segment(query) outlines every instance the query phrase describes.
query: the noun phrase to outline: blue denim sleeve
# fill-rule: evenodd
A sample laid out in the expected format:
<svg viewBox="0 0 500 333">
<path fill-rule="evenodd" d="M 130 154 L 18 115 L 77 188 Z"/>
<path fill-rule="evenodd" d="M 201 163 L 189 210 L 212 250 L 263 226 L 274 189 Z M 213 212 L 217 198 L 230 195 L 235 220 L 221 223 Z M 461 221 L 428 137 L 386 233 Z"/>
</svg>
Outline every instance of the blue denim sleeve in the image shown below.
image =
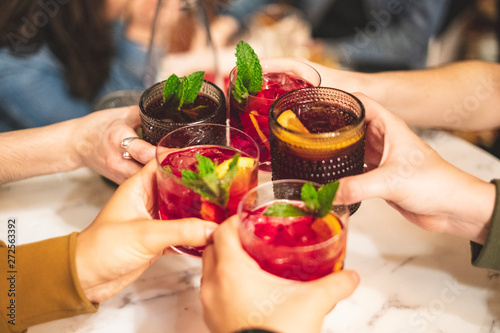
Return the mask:
<svg viewBox="0 0 500 333">
<path fill-rule="evenodd" d="M 92 107 L 95 101 L 86 101 L 70 95 L 65 79 L 62 65 L 47 47 L 43 47 L 35 54 L 24 57 L 15 56 L 6 48 L 0 50 L 0 132 L 19 129 L 43 126 L 86 115 L 92 111 Z M 124 29 L 122 25 L 117 24 L 114 29 L 115 43 L 115 54 L 108 79 L 96 97 L 96 100 L 106 94 L 117 90 L 144 89 L 143 82 L 146 58 L 145 48 L 127 39 L 124 34 Z"/>
<path fill-rule="evenodd" d="M 0 50 L 0 131 L 5 131 L 42 126 L 85 115 L 89 112 L 89 104 L 84 101 L 70 97 L 60 64 L 55 60 L 48 49 L 44 48 L 35 55 L 27 57 L 17 57 L 13 55 L 6 49 Z"/>
</svg>

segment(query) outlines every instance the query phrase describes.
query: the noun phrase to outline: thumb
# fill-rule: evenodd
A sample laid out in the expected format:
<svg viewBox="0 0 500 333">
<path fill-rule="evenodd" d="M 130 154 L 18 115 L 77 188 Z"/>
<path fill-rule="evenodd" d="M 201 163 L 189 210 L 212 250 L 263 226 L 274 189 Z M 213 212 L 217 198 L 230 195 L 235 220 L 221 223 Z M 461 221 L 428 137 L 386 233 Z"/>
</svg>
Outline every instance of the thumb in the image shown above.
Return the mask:
<svg viewBox="0 0 500 333">
<path fill-rule="evenodd" d="M 385 173 L 380 169 L 374 169 L 374 170 L 358 175 L 346 177 L 339 180 L 339 187 L 334 200 L 335 204 L 342 204 L 346 205 L 360 202 L 366 199 L 377 197 L 385 199 L 389 197 L 390 177 L 386 177 Z"/>
<path fill-rule="evenodd" d="M 344 270 L 339 272 L 330 274 L 322 278 L 306 283 L 316 291 L 316 297 L 310 298 L 316 303 L 320 305 L 320 308 L 324 308 L 326 314 L 340 301 L 350 296 L 358 286 L 360 280 L 357 272 L 350 270 Z"/>
<path fill-rule="evenodd" d="M 145 236 L 140 239 L 141 244 L 149 249 L 153 253 L 157 253 L 172 245 L 203 246 L 207 244 L 212 234 L 218 225 L 212 222 L 208 222 L 195 218 L 188 218 L 176 220 L 166 221 L 154 220 L 136 224 L 140 226 L 140 233 Z"/>
</svg>

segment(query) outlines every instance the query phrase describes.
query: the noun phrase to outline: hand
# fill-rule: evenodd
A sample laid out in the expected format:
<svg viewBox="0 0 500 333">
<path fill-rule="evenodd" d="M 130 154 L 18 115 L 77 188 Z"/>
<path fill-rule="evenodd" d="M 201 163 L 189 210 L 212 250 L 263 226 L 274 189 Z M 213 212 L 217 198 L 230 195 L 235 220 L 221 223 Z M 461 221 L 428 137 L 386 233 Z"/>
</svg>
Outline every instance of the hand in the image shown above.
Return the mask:
<svg viewBox="0 0 500 333">
<path fill-rule="evenodd" d="M 122 157 L 125 151 L 121 146 L 121 140 L 128 137 L 138 137 L 134 129 L 140 125 L 139 111 L 137 106 L 128 107 L 112 109 L 95 112 L 89 115 L 79 119 L 73 135 L 71 143 L 78 156 L 81 160 L 79 164 L 90 168 L 119 184 L 123 182 L 142 168 L 144 164 L 154 159 L 155 155 L 155 147 L 152 145 L 142 140 L 134 140 L 127 150 L 133 159 L 127 160 Z"/>
<path fill-rule="evenodd" d="M 340 185 L 335 202 L 346 204 L 358 202 L 368 198 L 379 197 L 385 200 L 408 220 L 429 231 L 445 232 L 483 244 L 487 236 L 488 224 L 492 214 L 496 195 L 494 185 L 483 181 L 458 169 L 441 158 L 437 153 L 410 130 L 406 124 L 374 101 L 361 94 L 355 94 L 365 106 L 367 125 L 365 159 L 369 171 L 364 174 L 344 178 L 340 180 Z"/>
<path fill-rule="evenodd" d="M 212 332 L 234 332 L 246 328 L 258 328 L 290 333 L 297 332 L 319 332 L 325 315 L 334 307 L 337 302 L 349 296 L 359 283 L 359 276 L 353 271 L 344 271 L 329 275 L 315 281 L 303 282 L 284 279 L 270 274 L 262 270 L 256 262 L 242 249 L 237 230 L 238 217 L 234 216 L 219 226 L 213 237 L 213 244 L 208 245 L 204 251 L 203 258 L 203 274 L 201 286 L 201 296 L 204 308 L 205 321 Z"/>
<path fill-rule="evenodd" d="M 181 244 L 196 246 L 204 245 L 217 224 L 193 218 L 171 221 L 163 221 L 153 220 L 155 201 L 155 174 L 156 162 L 151 162 L 138 173 L 118 188 L 116 192 L 91 225 L 78 235 L 76 250 L 76 266 L 81 285 L 87 298 L 93 302 L 100 302 L 114 295 L 138 278 L 156 259 L 160 257 L 169 246 Z"/>
</svg>

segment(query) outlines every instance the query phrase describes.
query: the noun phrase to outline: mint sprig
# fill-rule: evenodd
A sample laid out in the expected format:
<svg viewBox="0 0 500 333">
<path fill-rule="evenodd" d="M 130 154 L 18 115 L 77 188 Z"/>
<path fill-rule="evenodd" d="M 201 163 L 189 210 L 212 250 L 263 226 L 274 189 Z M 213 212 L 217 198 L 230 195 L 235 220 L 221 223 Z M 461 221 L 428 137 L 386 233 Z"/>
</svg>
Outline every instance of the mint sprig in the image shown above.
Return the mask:
<svg viewBox="0 0 500 333">
<path fill-rule="evenodd" d="M 263 79 L 263 71 L 258 57 L 250 45 L 244 41 L 240 41 L 236 47 L 236 63 L 238 70 L 234 88 L 232 92 L 234 98 L 240 103 L 250 95 L 255 95 L 262 89 Z"/>
<path fill-rule="evenodd" d="M 195 156 L 198 161 L 197 168 L 198 172 L 186 169 L 181 170 L 181 183 L 211 202 L 223 208 L 225 208 L 229 200 L 229 189 L 238 170 L 238 161 L 240 154 L 234 155 L 230 163 L 227 171 L 223 177 L 220 180 L 216 172 L 216 164 L 209 158 L 198 153 Z"/>
<path fill-rule="evenodd" d="M 188 76 L 184 76 L 181 80 L 176 74 L 172 74 L 166 81 L 164 86 L 163 97 L 164 102 L 172 101 L 173 103 L 179 105 L 176 107 L 180 110 L 186 106 L 194 102 L 201 88 L 205 74 L 205 71 L 198 71 L 193 73 Z"/>
<path fill-rule="evenodd" d="M 313 216 L 319 218 L 326 216 L 331 210 L 333 206 L 333 201 L 339 186 L 339 181 L 334 181 L 321 186 L 317 191 L 312 183 L 308 182 L 303 185 L 301 191 L 301 198 L 305 205 L 305 209 L 286 203 L 276 203 L 266 208 L 263 215 L 271 217 L 288 217 Z"/>
</svg>

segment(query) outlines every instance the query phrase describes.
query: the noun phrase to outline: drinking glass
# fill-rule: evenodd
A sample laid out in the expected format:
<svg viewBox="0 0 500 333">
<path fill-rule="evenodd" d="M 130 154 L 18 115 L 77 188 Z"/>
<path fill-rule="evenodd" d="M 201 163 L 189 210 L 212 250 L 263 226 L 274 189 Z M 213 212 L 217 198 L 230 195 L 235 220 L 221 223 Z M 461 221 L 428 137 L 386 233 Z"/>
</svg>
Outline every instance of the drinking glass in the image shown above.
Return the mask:
<svg viewBox="0 0 500 333">
<path fill-rule="evenodd" d="M 142 95 L 139 103 L 143 137 L 144 140 L 154 145 L 158 143 L 161 138 L 171 131 L 186 125 L 192 125 L 202 123 L 207 123 L 226 124 L 226 105 L 224 92 L 216 85 L 211 82 L 205 80 L 202 84 L 201 89 L 195 102 L 208 107 L 199 109 L 199 113 L 193 118 L 181 112 L 175 108 L 172 110 L 166 110 L 163 101 L 163 93 L 165 81 L 160 82 L 155 84 L 146 90 Z"/>
<path fill-rule="evenodd" d="M 305 63 L 293 58 L 268 58 L 260 60 L 263 71 L 263 89 L 255 96 L 249 96 L 240 102 L 235 99 L 233 95 L 238 69 L 236 66 L 230 73 L 229 80 L 229 89 L 228 93 L 230 125 L 246 132 L 258 143 L 261 151 L 260 170 L 265 171 L 271 171 L 271 167 L 268 117 L 269 119 L 269 109 L 272 103 L 280 96 L 290 91 L 306 87 L 319 86 L 321 82 L 320 74 L 312 67 Z"/>
<path fill-rule="evenodd" d="M 300 196 L 301 190 L 306 181 L 302 180 L 280 180 L 262 184 L 251 190 L 243 197 L 238 206 L 238 213 L 240 222 L 238 230 L 242 245 L 245 250 L 260 266 L 265 271 L 284 278 L 295 280 L 308 281 L 316 279 L 343 268 L 346 246 L 349 211 L 347 206 L 335 205 L 326 217 L 319 219 L 310 216 L 302 217 L 271 217 L 263 215 L 263 210 L 274 203 L 283 202 L 299 206 L 303 206 Z M 313 183 L 316 188 L 320 188 L 321 184 Z"/>
<path fill-rule="evenodd" d="M 193 217 L 220 223 L 230 216 L 236 214 L 238 204 L 244 194 L 257 185 L 259 152 L 258 146 L 252 138 L 240 130 L 223 125 L 211 124 L 199 124 L 182 127 L 169 133 L 161 139 L 157 146 L 156 156 L 157 164 L 157 198 L 159 218 L 163 220 L 169 220 Z M 210 199 L 193 189 L 193 185 L 198 188 L 204 188 L 204 192 L 216 192 L 201 186 L 205 183 L 201 180 L 191 180 L 187 182 L 181 171 L 186 170 L 197 171 L 197 153 L 210 158 L 215 165 L 215 169 L 219 183 L 223 184 L 220 180 L 227 172 L 231 160 L 235 154 L 240 153 L 237 166 L 237 172 L 228 190 L 226 203 L 221 199 L 225 195 Z M 184 253 L 194 256 L 201 256 L 203 247 L 176 246 L 172 248 L 180 253 Z"/>
<path fill-rule="evenodd" d="M 344 177 L 362 173 L 364 166 L 365 116 L 364 106 L 356 97 L 348 93 L 337 89 L 325 87 L 310 87 L 288 93 L 279 98 L 271 107 L 269 120 L 272 169 L 272 179 L 302 179 L 324 184 Z M 287 110 L 291 110 L 308 132 L 292 127 L 284 127 L 279 121 L 281 115 Z M 350 206 L 352 215 L 358 208 L 359 203 Z"/>
</svg>

